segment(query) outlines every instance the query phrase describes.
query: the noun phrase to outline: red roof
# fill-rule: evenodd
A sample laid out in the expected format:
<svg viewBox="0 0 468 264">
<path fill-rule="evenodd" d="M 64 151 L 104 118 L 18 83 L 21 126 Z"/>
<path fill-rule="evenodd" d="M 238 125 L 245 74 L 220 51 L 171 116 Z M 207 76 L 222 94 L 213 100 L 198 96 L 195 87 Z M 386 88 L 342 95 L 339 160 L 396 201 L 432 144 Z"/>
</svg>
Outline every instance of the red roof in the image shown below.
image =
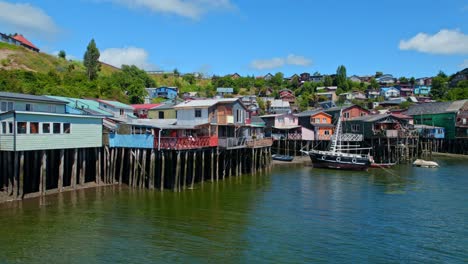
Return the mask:
<svg viewBox="0 0 468 264">
<path fill-rule="evenodd" d="M 163 104 L 132 104 L 134 105 L 130 105 L 136 110 L 147 109 L 151 109 L 158 106 L 162 105 Z"/>
<path fill-rule="evenodd" d="M 19 35 L 14 36 L 13 38 L 25 45 L 35 49 L 39 50 L 36 46 L 29 41 L 21 35 L 17 34 Z"/>
</svg>

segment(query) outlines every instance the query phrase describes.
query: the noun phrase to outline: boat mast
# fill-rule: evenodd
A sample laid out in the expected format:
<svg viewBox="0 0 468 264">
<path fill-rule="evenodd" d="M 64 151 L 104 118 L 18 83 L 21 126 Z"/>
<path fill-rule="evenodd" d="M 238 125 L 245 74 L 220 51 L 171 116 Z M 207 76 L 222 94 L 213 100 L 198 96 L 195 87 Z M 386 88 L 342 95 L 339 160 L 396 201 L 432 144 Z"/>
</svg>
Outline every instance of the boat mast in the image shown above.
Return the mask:
<svg viewBox="0 0 468 264">
<path fill-rule="evenodd" d="M 337 151 L 337 145 L 340 145 L 340 150 L 341 148 L 341 121 L 342 111 L 343 111 L 341 108 L 337 124 L 336 130 L 332 137 L 331 152 L 334 153 Z"/>
</svg>

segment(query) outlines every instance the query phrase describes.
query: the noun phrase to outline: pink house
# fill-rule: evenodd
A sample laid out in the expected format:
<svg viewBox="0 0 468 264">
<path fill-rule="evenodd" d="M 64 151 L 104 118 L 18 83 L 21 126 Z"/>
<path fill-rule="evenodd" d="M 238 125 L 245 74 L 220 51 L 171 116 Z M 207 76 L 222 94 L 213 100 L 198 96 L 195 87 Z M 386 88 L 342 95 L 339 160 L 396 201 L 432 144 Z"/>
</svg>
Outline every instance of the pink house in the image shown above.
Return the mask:
<svg viewBox="0 0 468 264">
<path fill-rule="evenodd" d="M 267 137 L 271 137 L 274 139 L 283 139 L 302 140 L 302 130 L 298 123 L 298 117 L 294 115 L 284 113 L 286 114 L 277 114 L 261 116 L 264 121 L 266 125 L 265 133 Z"/>
</svg>

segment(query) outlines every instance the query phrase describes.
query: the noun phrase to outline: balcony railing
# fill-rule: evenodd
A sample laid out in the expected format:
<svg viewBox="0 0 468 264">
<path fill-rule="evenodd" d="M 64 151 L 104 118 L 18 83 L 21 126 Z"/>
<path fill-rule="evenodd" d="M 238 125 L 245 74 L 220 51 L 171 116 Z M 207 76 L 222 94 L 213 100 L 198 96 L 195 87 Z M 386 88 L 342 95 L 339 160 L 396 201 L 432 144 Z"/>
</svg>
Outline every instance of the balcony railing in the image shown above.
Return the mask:
<svg viewBox="0 0 468 264">
<path fill-rule="evenodd" d="M 302 135 L 297 133 L 283 134 L 278 134 L 274 133 L 276 134 L 272 134 L 272 138 L 275 140 L 287 140 L 285 139 L 292 140 L 300 140 L 302 139 Z"/>
<path fill-rule="evenodd" d="M 264 138 L 260 139 L 251 139 L 247 140 L 246 145 L 247 143 L 247 147 L 251 148 L 262 147 L 267 147 L 272 146 L 273 142 L 272 138 Z"/>
<path fill-rule="evenodd" d="M 333 135 L 320 134 L 318 135 L 317 136 L 317 140 L 331 140 Z"/>
<path fill-rule="evenodd" d="M 216 147 L 218 144 L 218 137 L 211 137 L 207 136 L 205 137 L 181 137 L 177 138 L 173 137 L 163 137 L 159 139 L 155 137 L 154 143 L 154 147 L 157 149 L 186 150 L 184 149 L 195 149 L 207 147 Z"/>
<path fill-rule="evenodd" d="M 243 137 L 238 137 L 240 138 L 219 138 L 218 141 L 218 146 L 222 148 L 228 148 L 226 149 L 233 148 L 238 148 L 246 146 L 247 139 Z"/>
</svg>

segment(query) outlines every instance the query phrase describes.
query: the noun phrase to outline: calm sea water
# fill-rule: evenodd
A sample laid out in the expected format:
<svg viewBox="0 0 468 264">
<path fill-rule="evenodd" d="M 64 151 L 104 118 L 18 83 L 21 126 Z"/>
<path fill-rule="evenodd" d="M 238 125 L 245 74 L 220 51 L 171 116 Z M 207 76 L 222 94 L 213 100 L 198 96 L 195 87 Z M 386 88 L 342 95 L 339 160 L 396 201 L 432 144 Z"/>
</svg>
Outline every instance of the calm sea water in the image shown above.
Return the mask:
<svg viewBox="0 0 468 264">
<path fill-rule="evenodd" d="M 314 169 L 307 166 L 285 167 L 276 168 L 269 174 L 227 179 L 223 182 L 211 183 L 180 193 L 150 191 L 113 187 L 93 189 L 25 201 L 18 203 L 0 205 L 0 263 L 215 263 L 306 263 L 325 262 L 348 263 L 459 263 L 468 262 L 468 159 L 438 159 L 442 166 L 438 169 L 428 169 L 400 166 L 390 171 L 350 172 Z"/>
</svg>

